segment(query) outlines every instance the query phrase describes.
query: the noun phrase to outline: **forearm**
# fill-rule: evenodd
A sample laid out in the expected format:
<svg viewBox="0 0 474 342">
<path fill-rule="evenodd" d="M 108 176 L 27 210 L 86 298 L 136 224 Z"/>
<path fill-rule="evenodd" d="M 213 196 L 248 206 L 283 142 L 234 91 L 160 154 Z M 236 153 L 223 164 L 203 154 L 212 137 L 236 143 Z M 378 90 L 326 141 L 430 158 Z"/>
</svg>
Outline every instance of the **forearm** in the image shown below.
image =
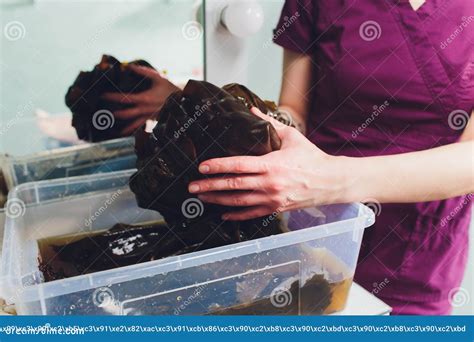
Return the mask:
<svg viewBox="0 0 474 342">
<path fill-rule="evenodd" d="M 279 109 L 290 114 L 293 119 L 294 124 L 303 134 L 306 130 L 306 125 L 309 100 L 307 96 L 311 85 L 311 78 L 312 64 L 310 55 L 299 54 L 285 49 L 284 54 L 283 73 L 279 104 Z"/>
<path fill-rule="evenodd" d="M 345 174 L 345 189 L 342 198 L 342 202 L 361 201 L 374 199 L 381 203 L 392 202 L 398 203 L 407 202 L 418 202 L 445 199 L 468 193 L 474 192 L 474 141 L 468 141 L 448 145 L 424 151 L 385 156 L 357 158 L 343 157 L 339 159 L 340 166 Z"/>
</svg>

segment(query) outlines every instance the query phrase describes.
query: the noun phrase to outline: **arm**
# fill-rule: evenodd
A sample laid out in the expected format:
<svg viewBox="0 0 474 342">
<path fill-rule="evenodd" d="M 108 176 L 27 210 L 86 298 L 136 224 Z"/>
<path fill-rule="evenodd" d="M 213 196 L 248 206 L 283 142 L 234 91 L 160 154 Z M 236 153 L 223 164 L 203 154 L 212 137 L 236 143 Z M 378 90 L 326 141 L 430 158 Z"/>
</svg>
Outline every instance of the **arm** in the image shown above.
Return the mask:
<svg viewBox="0 0 474 342">
<path fill-rule="evenodd" d="M 246 208 L 224 215 L 226 219 L 242 220 L 271 214 L 271 213 L 330 203 L 341 203 L 374 199 L 380 202 L 413 202 L 437 200 L 474 192 L 474 140 L 469 140 L 423 151 L 387 156 L 358 158 L 330 156 L 321 151 L 294 128 L 286 127 L 278 130 L 282 143 L 281 149 L 263 156 L 245 156 L 214 159 L 203 162 L 198 169 L 205 174 L 225 174 L 225 176 L 191 182 L 189 192 L 199 194 L 199 198 L 206 202 Z M 270 118 L 253 109 L 255 114 L 271 122 Z M 468 136 L 472 133 L 467 132 L 464 136 Z M 239 190 L 232 193 L 228 190 Z"/>
<path fill-rule="evenodd" d="M 474 128 L 473 119 L 470 119 L 467 123 L 467 124 L 461 136 L 460 141 L 467 141 L 474 140 Z M 471 118 L 474 118 L 474 109 L 471 114 Z"/>
<path fill-rule="evenodd" d="M 351 175 L 345 175 L 349 182 L 346 186 L 346 193 L 343 199 L 347 201 L 360 201 L 369 198 L 373 198 L 382 203 L 387 202 L 419 202 L 445 199 L 468 193 L 474 192 L 474 141 L 470 140 L 423 151 L 387 156 L 360 158 L 348 158 L 340 163 L 350 170 Z"/>
<path fill-rule="evenodd" d="M 312 64 L 310 55 L 301 54 L 285 49 L 284 52 L 283 73 L 279 104 L 279 108 L 283 111 L 289 112 L 293 118 L 295 124 L 303 133 L 306 132 L 306 125 L 309 101 L 307 95 L 311 85 Z"/>
<path fill-rule="evenodd" d="M 354 174 L 351 189 L 346 195 L 348 201 L 355 201 L 374 198 L 381 202 L 418 202 L 445 199 L 468 193 L 474 192 L 474 126 L 470 118 L 462 134 L 459 142 L 428 150 L 389 156 L 362 158 L 347 158 L 346 163 Z"/>
</svg>

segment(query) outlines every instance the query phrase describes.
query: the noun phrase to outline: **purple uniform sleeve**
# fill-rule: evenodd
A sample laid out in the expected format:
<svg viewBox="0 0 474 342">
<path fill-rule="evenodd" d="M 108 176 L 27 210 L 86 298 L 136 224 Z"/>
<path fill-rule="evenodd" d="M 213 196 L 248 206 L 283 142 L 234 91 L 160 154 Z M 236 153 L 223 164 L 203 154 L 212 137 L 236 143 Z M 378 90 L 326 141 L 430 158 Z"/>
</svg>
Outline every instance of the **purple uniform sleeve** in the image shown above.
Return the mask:
<svg viewBox="0 0 474 342">
<path fill-rule="evenodd" d="M 277 26 L 273 32 L 273 41 L 284 48 L 300 53 L 310 54 L 316 46 L 316 41 L 315 29 L 316 21 L 315 8 L 316 10 L 315 0 L 286 0 Z"/>
</svg>

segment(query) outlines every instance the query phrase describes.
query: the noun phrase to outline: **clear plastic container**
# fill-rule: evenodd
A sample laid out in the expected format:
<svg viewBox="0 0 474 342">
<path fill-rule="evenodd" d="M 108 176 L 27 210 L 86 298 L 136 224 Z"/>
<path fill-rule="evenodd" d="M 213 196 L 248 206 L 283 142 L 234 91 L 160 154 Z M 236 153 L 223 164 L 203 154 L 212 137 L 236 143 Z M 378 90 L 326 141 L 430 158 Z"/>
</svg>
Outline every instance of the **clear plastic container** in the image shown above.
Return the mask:
<svg viewBox="0 0 474 342">
<path fill-rule="evenodd" d="M 370 209 L 359 203 L 323 206 L 284 214 L 290 232 L 259 239 L 109 270 L 44 283 L 38 265 L 38 239 L 106 229 L 118 222 L 131 223 L 149 222 L 162 219 L 157 212 L 138 208 L 134 197 L 127 185 L 130 171 L 97 175 L 25 184 L 17 187 L 10 193 L 9 198 L 29 203 L 17 218 L 7 217 L 0 272 L 3 297 L 16 304 L 18 314 L 43 315 L 147 315 L 266 314 L 270 315 L 291 314 L 326 314 L 343 309 L 354 272 L 364 229 L 374 223 L 374 214 Z M 85 224 L 92 216 L 96 217 L 89 226 Z M 59 200 L 67 194 L 67 201 Z"/>
<path fill-rule="evenodd" d="M 98 143 L 89 143 L 76 146 L 59 148 L 18 157 L 6 155 L 0 155 L 0 244 L 3 238 L 4 224 L 8 209 L 4 207 L 9 190 L 18 185 L 30 182 L 63 178 L 134 169 L 136 160 L 133 138 L 122 138 Z M 25 205 L 29 204 L 27 199 L 23 199 Z M 50 194 L 53 198 L 57 194 Z M 67 192 L 62 194 L 67 197 Z"/>
<path fill-rule="evenodd" d="M 55 149 L 41 152 L 30 155 L 18 157 L 14 157 L 4 156 L 0 158 L 0 164 L 7 187 L 11 189 L 15 186 L 23 183 L 86 175 L 132 169 L 135 168 L 136 156 L 134 152 L 134 138 L 122 138 L 98 143 L 91 143 L 75 146 Z"/>
</svg>

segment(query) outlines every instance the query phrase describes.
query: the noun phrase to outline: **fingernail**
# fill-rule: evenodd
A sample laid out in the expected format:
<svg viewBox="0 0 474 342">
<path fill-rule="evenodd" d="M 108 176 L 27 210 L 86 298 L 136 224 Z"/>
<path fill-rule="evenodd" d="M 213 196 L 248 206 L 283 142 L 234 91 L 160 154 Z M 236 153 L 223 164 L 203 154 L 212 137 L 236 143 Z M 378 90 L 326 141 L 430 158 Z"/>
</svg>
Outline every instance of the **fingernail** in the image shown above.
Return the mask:
<svg viewBox="0 0 474 342">
<path fill-rule="evenodd" d="M 198 195 L 198 198 L 201 200 L 205 201 L 208 197 L 205 195 Z"/>
<path fill-rule="evenodd" d="M 189 192 L 193 193 L 198 192 L 200 188 L 199 186 L 195 184 L 191 184 L 189 187 Z"/>
<path fill-rule="evenodd" d="M 210 167 L 209 166 L 204 164 L 205 165 L 200 165 L 199 167 L 199 171 L 202 173 L 208 173 L 210 171 Z"/>
<path fill-rule="evenodd" d="M 229 218 L 229 214 L 224 214 L 221 216 L 222 220 L 228 220 Z"/>
</svg>

